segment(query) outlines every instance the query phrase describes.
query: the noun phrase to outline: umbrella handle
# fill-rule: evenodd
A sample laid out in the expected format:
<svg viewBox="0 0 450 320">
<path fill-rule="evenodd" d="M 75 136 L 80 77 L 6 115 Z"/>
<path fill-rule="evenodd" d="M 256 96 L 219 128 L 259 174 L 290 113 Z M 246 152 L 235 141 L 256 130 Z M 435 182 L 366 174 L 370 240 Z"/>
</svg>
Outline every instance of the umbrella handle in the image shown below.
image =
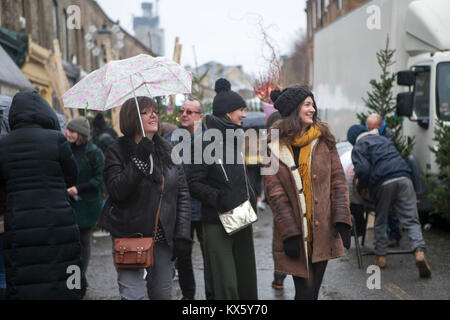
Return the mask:
<svg viewBox="0 0 450 320">
<path fill-rule="evenodd" d="M 140 113 L 140 109 L 136 94 L 135 89 L 132 78 L 132 75 L 130 75 L 130 79 L 131 85 L 133 89 L 133 92 L 136 105 L 138 115 L 142 131 L 142 136 L 145 137 L 146 137 L 143 125 L 142 120 Z"/>
</svg>

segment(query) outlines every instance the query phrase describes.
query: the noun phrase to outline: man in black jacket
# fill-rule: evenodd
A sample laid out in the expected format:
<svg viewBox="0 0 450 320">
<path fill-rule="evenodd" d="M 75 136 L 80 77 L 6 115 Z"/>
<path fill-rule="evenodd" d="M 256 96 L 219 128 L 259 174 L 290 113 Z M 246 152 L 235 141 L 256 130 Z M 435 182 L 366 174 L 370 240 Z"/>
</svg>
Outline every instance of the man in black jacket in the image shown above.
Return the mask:
<svg viewBox="0 0 450 320">
<path fill-rule="evenodd" d="M 408 231 L 411 247 L 414 251 L 416 264 L 418 268 L 420 277 L 431 277 L 431 270 L 425 258 L 425 245 L 418 216 L 416 196 L 410 176 L 411 171 L 407 164 L 402 158 L 392 142 L 386 138 L 379 135 L 379 131 L 376 129 L 370 132 L 365 132 L 365 127 L 356 125 L 349 128 L 349 136 L 357 137 L 356 141 L 351 141 L 354 146 L 352 153 L 352 158 L 355 173 L 359 181 L 359 188 L 368 188 L 372 199 L 375 203 L 375 211 L 376 215 L 374 228 L 375 236 L 375 254 L 377 255 L 376 264 L 381 268 L 386 267 L 386 256 L 388 244 L 386 230 L 388 211 L 393 208 L 397 214 L 403 227 Z"/>
</svg>

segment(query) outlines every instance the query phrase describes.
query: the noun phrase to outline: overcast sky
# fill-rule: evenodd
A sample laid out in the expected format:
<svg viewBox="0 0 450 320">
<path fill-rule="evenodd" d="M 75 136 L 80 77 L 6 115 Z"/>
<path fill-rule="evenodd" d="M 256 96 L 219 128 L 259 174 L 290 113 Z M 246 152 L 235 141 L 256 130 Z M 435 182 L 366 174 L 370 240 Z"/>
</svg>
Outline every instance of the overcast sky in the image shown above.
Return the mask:
<svg viewBox="0 0 450 320">
<path fill-rule="evenodd" d="M 306 15 L 304 11 L 305 5 L 305 0 L 159 0 L 160 26 L 165 29 L 166 55 L 172 58 L 174 49 L 175 36 L 180 37 L 180 42 L 183 46 L 181 64 L 195 66 L 194 51 L 194 45 L 199 65 L 213 60 L 226 65 L 242 65 L 245 71 L 255 76 L 263 74 L 267 67 L 264 57 L 269 58 L 270 54 L 264 43 L 258 24 L 262 25 L 264 30 L 269 34 L 280 55 L 290 54 L 295 41 L 302 32 L 306 32 Z M 143 0 L 97 0 L 110 18 L 114 20 L 120 20 L 121 26 L 130 33 L 134 35 L 132 17 L 142 15 L 141 4 Z"/>
</svg>

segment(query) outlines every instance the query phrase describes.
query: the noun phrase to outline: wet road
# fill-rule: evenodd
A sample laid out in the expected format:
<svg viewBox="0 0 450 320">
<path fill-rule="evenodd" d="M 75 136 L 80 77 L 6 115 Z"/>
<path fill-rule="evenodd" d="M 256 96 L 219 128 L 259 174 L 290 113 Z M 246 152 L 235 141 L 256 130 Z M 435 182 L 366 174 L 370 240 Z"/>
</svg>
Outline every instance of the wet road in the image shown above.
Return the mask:
<svg viewBox="0 0 450 320">
<path fill-rule="evenodd" d="M 450 299 L 450 233 L 433 228 L 428 231 L 423 231 L 428 248 L 427 257 L 432 270 L 432 279 L 419 279 L 412 254 L 404 255 L 388 255 L 387 260 L 387 269 L 381 270 L 380 281 L 380 289 L 369 289 L 366 283 L 377 284 L 372 273 L 367 273 L 367 268 L 374 263 L 375 256 L 363 256 L 363 269 L 359 269 L 354 243 L 346 256 L 340 259 L 330 261 L 324 279 L 319 299 L 324 300 L 435 300 Z M 271 286 L 273 279 L 273 263 L 271 251 L 272 239 L 272 215 L 269 208 L 259 214 L 260 219 L 254 226 L 255 252 L 256 252 L 259 300 L 292 300 L 295 294 L 292 278 L 287 276 L 284 285 L 284 290 L 274 290 Z M 111 247 L 111 241 L 109 237 L 93 238 L 91 261 L 87 275 L 89 286 L 85 300 L 116 300 L 120 299 L 117 286 L 116 275 L 112 260 Z M 203 264 L 199 245 L 197 241 L 194 246 L 193 261 L 197 285 L 196 300 L 205 300 L 203 278 Z M 366 236 L 366 242 L 363 252 L 369 252 L 372 244 L 373 232 L 370 228 Z M 181 299 L 182 295 L 178 285 L 178 280 L 174 282 L 174 299 Z M 407 234 L 403 235 L 400 249 L 409 250 Z"/>
</svg>

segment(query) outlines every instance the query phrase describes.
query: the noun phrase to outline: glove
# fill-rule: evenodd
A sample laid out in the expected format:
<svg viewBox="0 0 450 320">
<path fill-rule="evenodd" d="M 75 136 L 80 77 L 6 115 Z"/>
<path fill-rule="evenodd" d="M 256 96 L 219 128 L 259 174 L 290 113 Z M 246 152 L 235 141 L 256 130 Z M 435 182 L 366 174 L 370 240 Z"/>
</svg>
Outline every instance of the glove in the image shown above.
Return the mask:
<svg viewBox="0 0 450 320">
<path fill-rule="evenodd" d="M 288 256 L 295 259 L 296 258 L 300 257 L 299 236 L 295 236 L 284 240 L 284 250 L 287 256 Z"/>
<path fill-rule="evenodd" d="M 155 152 L 155 147 L 154 142 L 145 137 L 144 137 L 137 146 L 136 153 L 137 158 L 143 162 L 148 162 L 150 154 L 151 154 Z"/>
<path fill-rule="evenodd" d="M 350 249 L 351 243 L 351 232 L 350 234 L 351 227 L 348 225 L 347 224 L 338 222 L 335 226 L 335 230 L 333 235 L 336 239 L 340 233 L 343 244 L 346 249 Z"/>
<path fill-rule="evenodd" d="M 192 242 L 191 240 L 181 239 L 176 239 L 174 245 L 174 254 L 173 258 L 179 258 L 184 257 L 190 254 L 192 247 Z"/>
</svg>

